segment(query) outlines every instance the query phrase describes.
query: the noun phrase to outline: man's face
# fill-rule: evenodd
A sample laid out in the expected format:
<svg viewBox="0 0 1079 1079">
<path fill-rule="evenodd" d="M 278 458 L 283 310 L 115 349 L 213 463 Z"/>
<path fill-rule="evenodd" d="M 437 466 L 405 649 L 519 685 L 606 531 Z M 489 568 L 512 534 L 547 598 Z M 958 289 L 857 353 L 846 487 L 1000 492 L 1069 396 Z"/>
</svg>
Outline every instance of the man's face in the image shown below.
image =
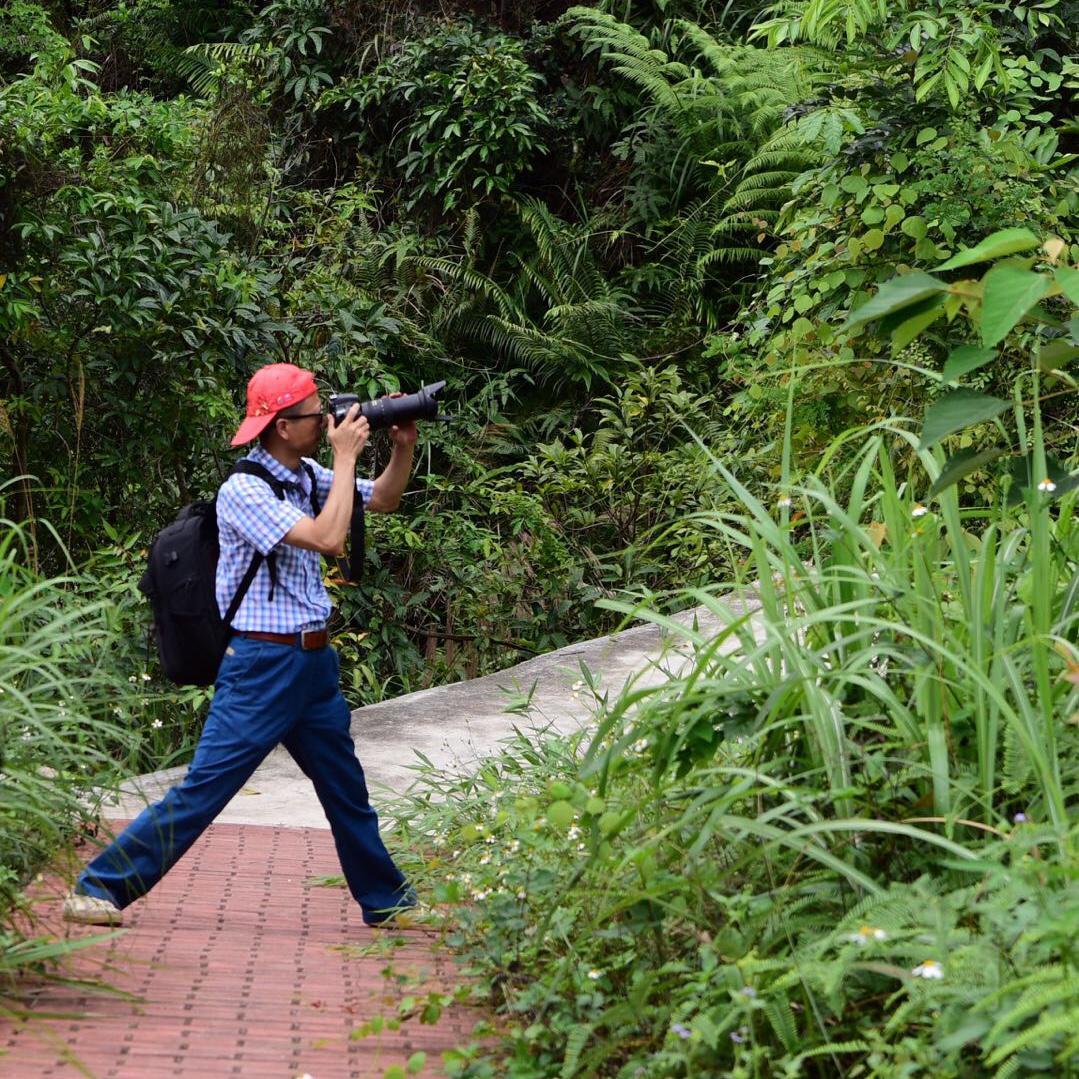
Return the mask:
<svg viewBox="0 0 1079 1079">
<path fill-rule="evenodd" d="M 289 443 L 302 455 L 310 455 L 318 446 L 327 423 L 327 415 L 323 412 L 320 396 L 316 392 L 290 410 L 291 416 L 279 417 L 277 421 L 286 420 L 285 433 Z"/>
</svg>

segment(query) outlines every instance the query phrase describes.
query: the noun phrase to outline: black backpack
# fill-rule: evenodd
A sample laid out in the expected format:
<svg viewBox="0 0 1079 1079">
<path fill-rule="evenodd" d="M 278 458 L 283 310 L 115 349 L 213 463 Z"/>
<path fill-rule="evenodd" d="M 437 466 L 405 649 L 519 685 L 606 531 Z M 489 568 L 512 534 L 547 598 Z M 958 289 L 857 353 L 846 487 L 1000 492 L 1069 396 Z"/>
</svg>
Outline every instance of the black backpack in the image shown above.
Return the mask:
<svg viewBox="0 0 1079 1079">
<path fill-rule="evenodd" d="M 270 578 L 270 597 L 271 602 L 277 577 L 275 552 L 266 557 L 256 552 L 243 577 L 223 619 L 216 600 L 216 572 L 219 555 L 219 539 L 215 500 L 196 501 L 184 507 L 173 522 L 156 535 L 152 543 L 145 572 L 137 586 L 151 601 L 154 619 L 153 630 L 165 676 L 178 685 L 207 686 L 214 682 L 232 632 L 231 623 L 262 563 L 266 562 Z M 363 561 L 363 503 L 357 491 L 352 522 L 352 559 L 345 577 L 355 580 Z M 269 485 L 279 500 L 285 500 L 284 486 L 265 467 L 246 459 L 237 462 L 230 472 L 257 476 Z M 314 471 L 304 462 L 311 481 L 311 510 L 315 517 L 320 513 Z"/>
</svg>

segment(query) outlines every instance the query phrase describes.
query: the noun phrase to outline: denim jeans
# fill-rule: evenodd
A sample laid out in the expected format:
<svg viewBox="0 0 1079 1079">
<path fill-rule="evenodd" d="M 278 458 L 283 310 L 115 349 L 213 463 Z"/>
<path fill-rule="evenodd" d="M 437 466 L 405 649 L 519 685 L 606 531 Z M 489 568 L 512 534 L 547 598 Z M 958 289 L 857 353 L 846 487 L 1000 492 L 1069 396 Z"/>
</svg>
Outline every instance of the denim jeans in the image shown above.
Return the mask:
<svg viewBox="0 0 1079 1079">
<path fill-rule="evenodd" d="M 286 645 L 234 636 L 222 662 L 209 715 L 185 779 L 157 803 L 149 807 L 87 865 L 75 886 L 79 893 L 110 899 L 121 909 L 148 892 L 177 861 L 247 781 L 261 761 L 280 742 L 312 782 L 329 821 L 344 876 L 368 924 L 383 920 L 380 912 L 414 903 L 413 893 L 384 846 L 350 733 L 350 711 L 338 687 L 339 661 L 333 647 L 306 651 Z"/>
</svg>

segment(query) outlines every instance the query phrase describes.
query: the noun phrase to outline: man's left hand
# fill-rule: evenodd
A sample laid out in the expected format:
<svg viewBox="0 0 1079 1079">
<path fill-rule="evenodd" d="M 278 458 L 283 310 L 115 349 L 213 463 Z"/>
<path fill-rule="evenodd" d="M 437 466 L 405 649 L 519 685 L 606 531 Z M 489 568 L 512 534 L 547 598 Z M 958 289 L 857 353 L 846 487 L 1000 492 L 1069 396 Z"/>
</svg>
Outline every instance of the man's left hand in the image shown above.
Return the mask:
<svg viewBox="0 0 1079 1079">
<path fill-rule="evenodd" d="M 418 437 L 418 429 L 414 420 L 401 425 L 394 425 L 389 428 L 388 434 L 394 445 L 404 448 L 414 447 Z M 388 397 L 393 398 L 405 396 L 403 392 L 398 391 L 387 395 Z"/>
</svg>

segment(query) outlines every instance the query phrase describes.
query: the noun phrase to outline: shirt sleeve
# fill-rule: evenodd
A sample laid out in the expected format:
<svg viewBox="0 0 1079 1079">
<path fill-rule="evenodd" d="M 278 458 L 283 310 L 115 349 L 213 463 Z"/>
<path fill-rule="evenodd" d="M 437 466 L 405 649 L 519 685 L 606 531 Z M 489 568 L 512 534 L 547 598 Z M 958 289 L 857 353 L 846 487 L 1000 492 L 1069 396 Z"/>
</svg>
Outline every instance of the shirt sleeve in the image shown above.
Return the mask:
<svg viewBox="0 0 1079 1079">
<path fill-rule="evenodd" d="M 319 504 L 324 506 L 329 494 L 333 476 L 333 470 L 324 466 L 313 459 L 303 459 L 313 468 L 317 485 L 317 492 Z M 370 502 L 374 487 L 373 481 L 363 478 L 356 478 L 356 488 L 365 506 Z"/>
<path fill-rule="evenodd" d="M 279 500 L 268 484 L 254 477 L 239 474 L 231 477 L 220 488 L 217 500 L 218 524 L 230 526 L 248 543 L 265 556 L 269 554 L 295 525 L 307 515 L 287 501 Z"/>
</svg>

